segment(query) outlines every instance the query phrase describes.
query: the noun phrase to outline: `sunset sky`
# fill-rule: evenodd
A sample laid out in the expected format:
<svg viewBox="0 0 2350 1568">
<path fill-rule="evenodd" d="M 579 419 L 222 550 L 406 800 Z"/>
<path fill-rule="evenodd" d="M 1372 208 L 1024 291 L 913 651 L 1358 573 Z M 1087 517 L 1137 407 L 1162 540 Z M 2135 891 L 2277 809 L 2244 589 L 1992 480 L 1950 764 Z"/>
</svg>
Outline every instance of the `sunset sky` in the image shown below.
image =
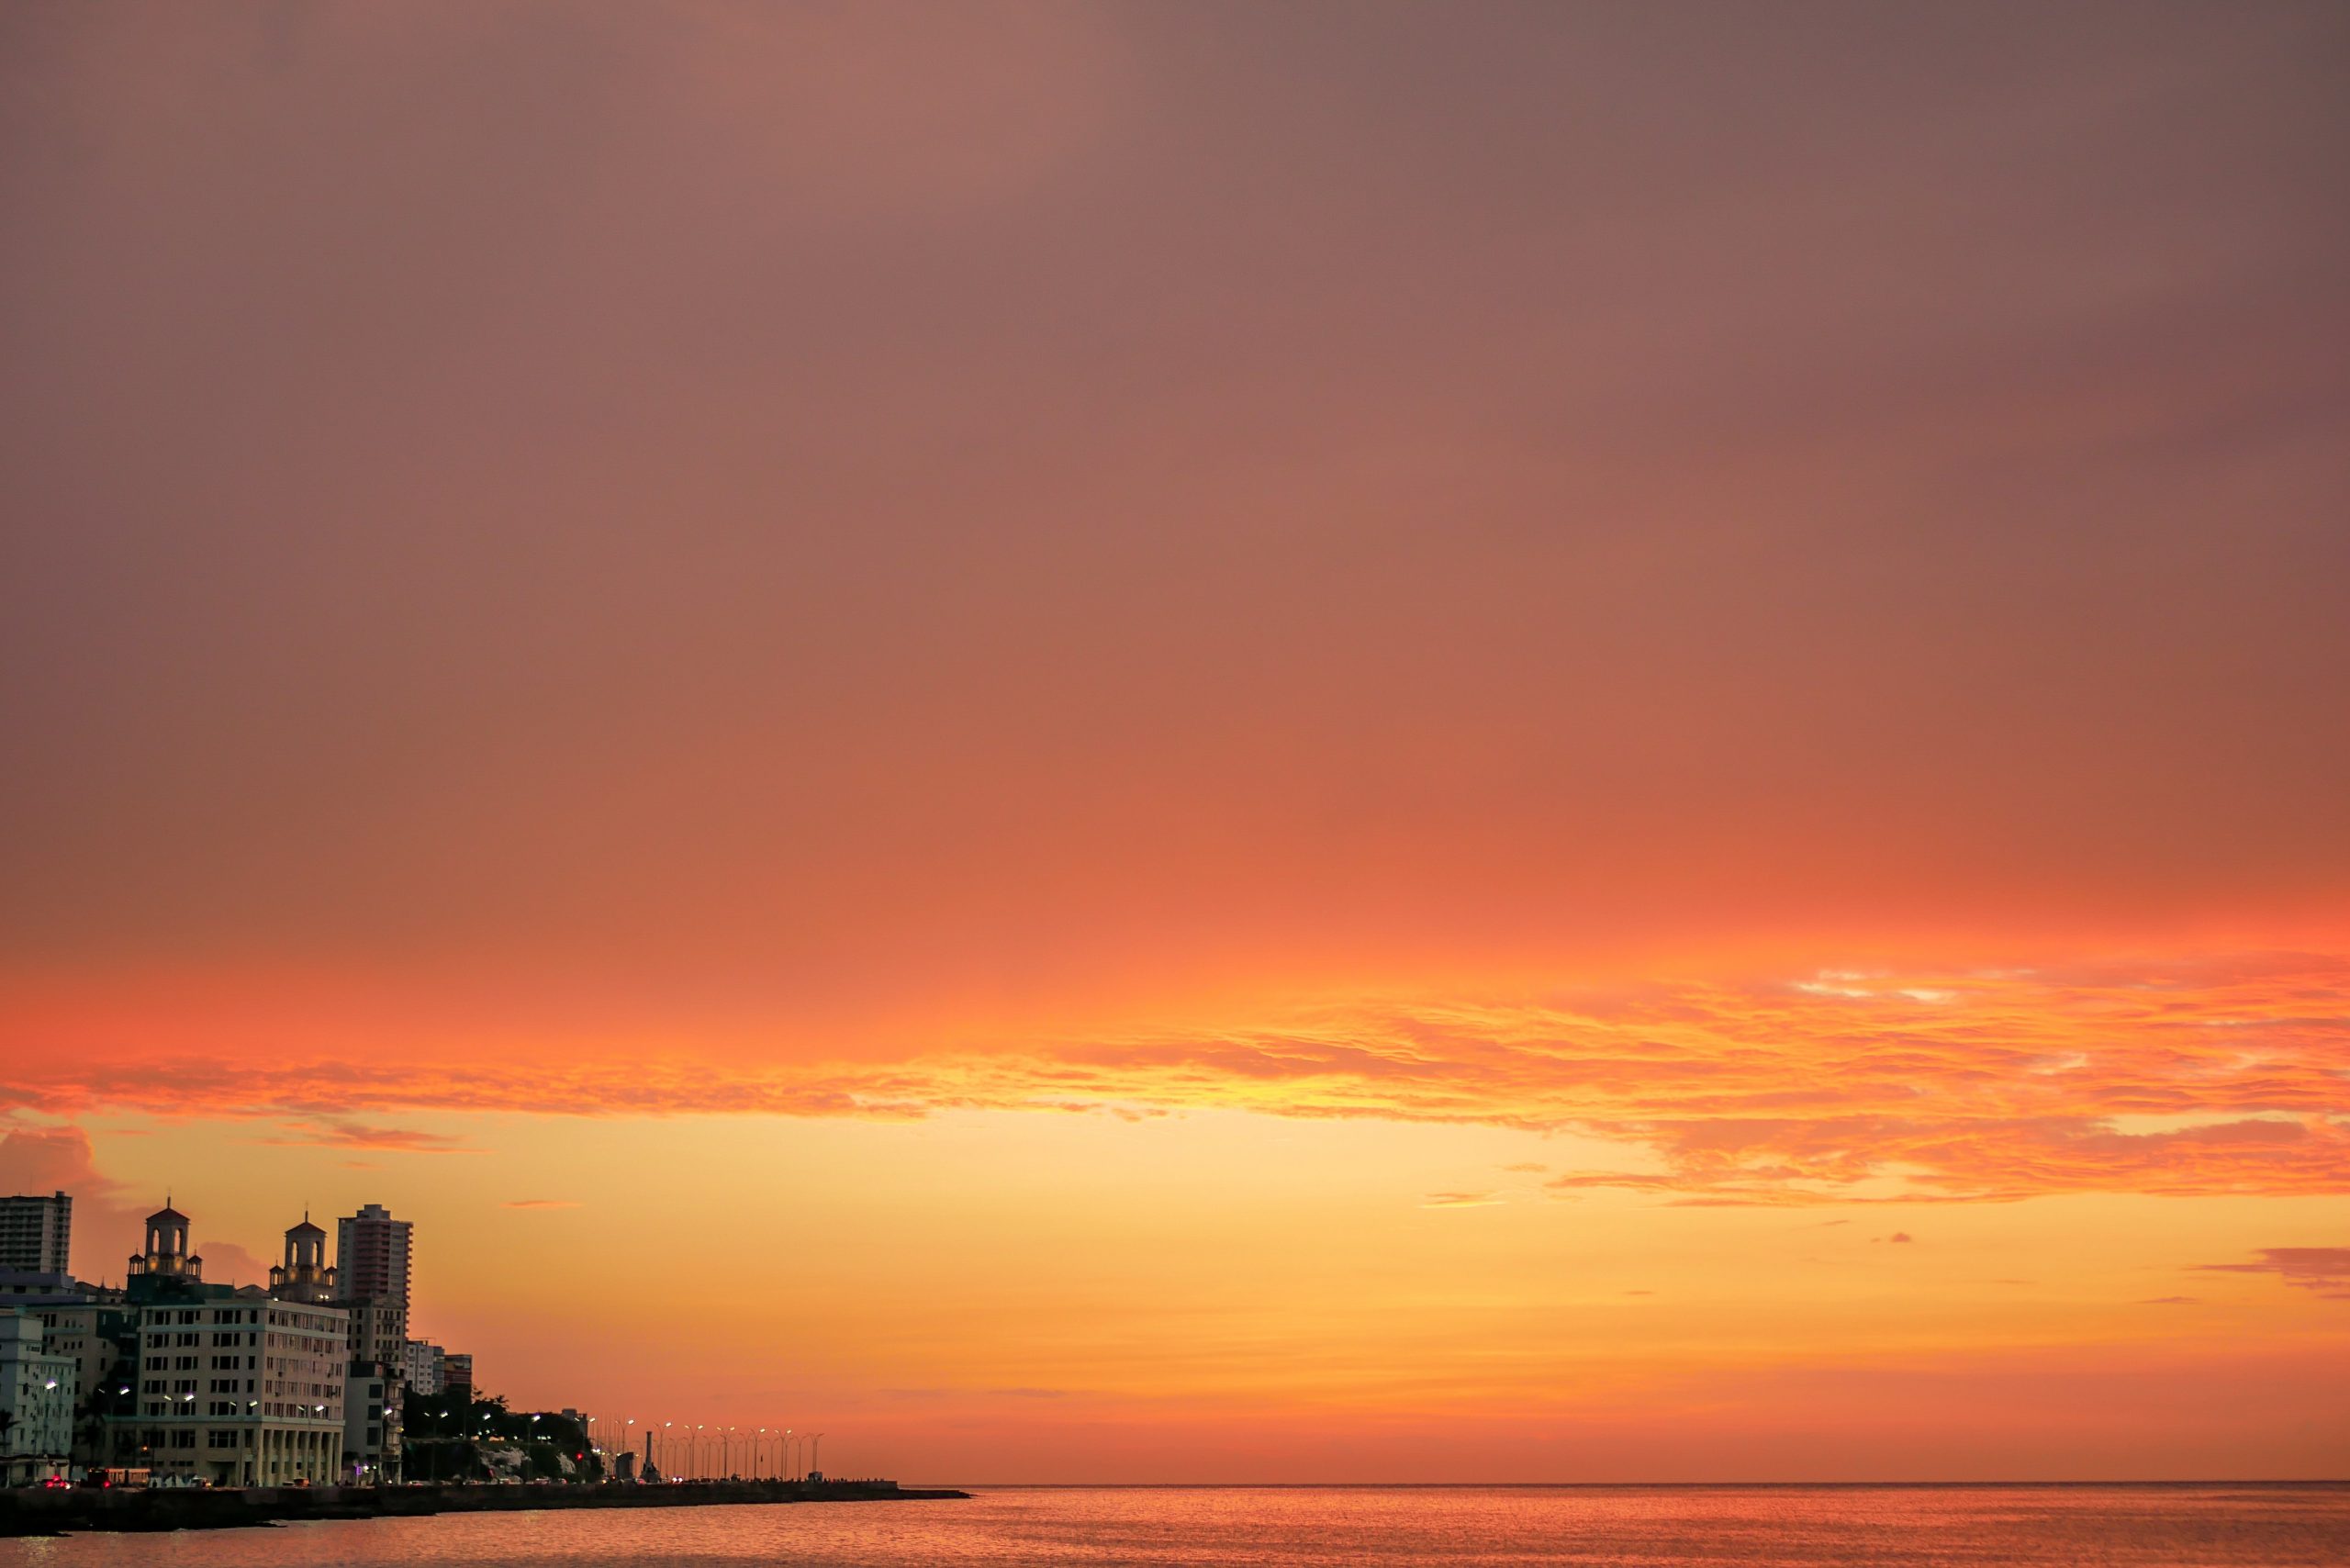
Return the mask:
<svg viewBox="0 0 2350 1568">
<path fill-rule="evenodd" d="M 2344 1476 L 2350 1448 L 2350 9 L 2266 5 L 108 5 L 19 0 L 0 19 L 0 1191 L 74 1191 L 77 1271 L 113 1280 L 168 1190 L 216 1278 L 259 1280 L 289 1224 L 376 1200 L 419 1226 L 415 1322 L 520 1406 L 826 1430 L 827 1468 L 946 1481 Z"/>
</svg>

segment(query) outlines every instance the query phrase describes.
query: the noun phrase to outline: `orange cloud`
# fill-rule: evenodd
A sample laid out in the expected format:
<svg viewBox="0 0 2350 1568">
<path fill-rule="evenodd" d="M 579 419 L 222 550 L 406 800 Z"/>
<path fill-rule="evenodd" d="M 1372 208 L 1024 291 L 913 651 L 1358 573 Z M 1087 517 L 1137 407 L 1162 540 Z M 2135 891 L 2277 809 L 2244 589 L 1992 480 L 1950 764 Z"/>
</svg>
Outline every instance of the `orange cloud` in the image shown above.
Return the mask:
<svg viewBox="0 0 2350 1568">
<path fill-rule="evenodd" d="M 64 1114 L 102 1107 L 175 1114 L 320 1117 L 319 1140 L 407 1150 L 454 1147 L 445 1135 L 367 1126 L 348 1116 L 394 1111 L 750 1113 L 912 1119 L 956 1108 L 1146 1114 L 1207 1107 L 1303 1117 L 1364 1117 L 1575 1133 L 1624 1146 L 1624 1164 L 1551 1175 L 1554 1193 L 1617 1187 L 1702 1205 L 2009 1200 L 2057 1192 L 2273 1194 L 2350 1192 L 2350 959 L 2333 954 L 2255 952 L 1998 970 L 1818 971 L 1775 980 L 1657 982 L 1496 1002 L 1369 996 L 1266 1011 L 1267 1022 L 1042 1036 L 1010 1047 L 912 1049 L 881 1061 L 763 1060 L 756 1047 L 717 1040 L 693 1050 L 508 1054 L 443 1050 L 415 1056 L 242 1064 L 209 1057 L 125 1058 L 67 1050 L 29 1051 L 11 1087 L 19 1104 Z"/>
</svg>

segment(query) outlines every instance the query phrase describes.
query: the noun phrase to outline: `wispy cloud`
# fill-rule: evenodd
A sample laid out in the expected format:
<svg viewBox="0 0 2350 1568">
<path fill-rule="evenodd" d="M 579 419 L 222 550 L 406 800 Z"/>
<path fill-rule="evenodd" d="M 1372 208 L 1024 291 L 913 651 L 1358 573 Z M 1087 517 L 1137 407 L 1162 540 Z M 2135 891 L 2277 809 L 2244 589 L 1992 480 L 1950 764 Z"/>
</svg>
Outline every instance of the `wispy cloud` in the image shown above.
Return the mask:
<svg viewBox="0 0 2350 1568">
<path fill-rule="evenodd" d="M 1457 1208 L 1495 1205 L 1505 1201 L 1500 1194 L 1490 1192 L 1441 1192 L 1426 1194 L 1419 1205 L 1424 1208 Z"/>
<path fill-rule="evenodd" d="M 2282 1247 L 2258 1249 L 2253 1261 L 2197 1265 L 2197 1271 L 2272 1275 L 2291 1286 L 2310 1291 L 2327 1300 L 2350 1300 L 2350 1247 Z"/>
<path fill-rule="evenodd" d="M 412 1153 L 472 1153 L 483 1151 L 456 1136 L 407 1128 L 370 1126 L 346 1120 L 330 1120 L 314 1124 L 292 1125 L 278 1134 L 252 1140 L 264 1145 L 299 1147 L 317 1146 Z"/>
<path fill-rule="evenodd" d="M 526 1210 L 542 1210 L 570 1209 L 581 1206 L 577 1201 L 571 1200 L 539 1198 L 505 1201 L 503 1206 L 510 1209 Z"/>
</svg>

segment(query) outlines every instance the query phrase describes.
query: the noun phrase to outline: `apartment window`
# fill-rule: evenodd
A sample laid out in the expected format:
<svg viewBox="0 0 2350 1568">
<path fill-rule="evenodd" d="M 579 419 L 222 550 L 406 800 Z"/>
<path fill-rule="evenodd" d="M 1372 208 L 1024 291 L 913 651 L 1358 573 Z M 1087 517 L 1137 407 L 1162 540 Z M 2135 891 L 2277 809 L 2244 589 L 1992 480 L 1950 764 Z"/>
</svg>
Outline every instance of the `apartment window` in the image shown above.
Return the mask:
<svg viewBox="0 0 2350 1568">
<path fill-rule="evenodd" d="M 215 1429 L 208 1433 L 207 1446 L 212 1450 L 233 1449 L 239 1447 L 240 1433 L 234 1430 Z"/>
</svg>

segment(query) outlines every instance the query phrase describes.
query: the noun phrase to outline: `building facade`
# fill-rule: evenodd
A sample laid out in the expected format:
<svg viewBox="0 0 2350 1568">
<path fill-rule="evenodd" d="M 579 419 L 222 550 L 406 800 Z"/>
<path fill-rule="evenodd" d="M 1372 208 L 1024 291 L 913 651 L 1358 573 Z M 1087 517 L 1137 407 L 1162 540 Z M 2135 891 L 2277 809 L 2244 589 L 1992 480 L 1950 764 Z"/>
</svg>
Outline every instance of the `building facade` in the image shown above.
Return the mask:
<svg viewBox="0 0 2350 1568">
<path fill-rule="evenodd" d="M 404 1332 L 408 1311 L 412 1243 L 412 1222 L 394 1219 L 386 1206 L 373 1203 L 363 1205 L 356 1215 L 338 1219 L 336 1256 L 341 1298 L 346 1301 L 378 1301 L 397 1304 Z"/>
<path fill-rule="evenodd" d="M 348 1325 L 346 1314 L 332 1305 L 275 1301 L 252 1286 L 192 1303 L 179 1302 L 141 1306 L 137 1414 L 113 1421 L 115 1463 L 148 1466 L 160 1478 L 176 1474 L 229 1486 L 331 1483 L 341 1473 Z"/>
<path fill-rule="evenodd" d="M 354 1361 L 387 1365 L 397 1373 L 404 1372 L 407 1364 L 404 1313 L 395 1304 L 378 1297 L 340 1301 L 351 1316 L 351 1358 Z"/>
<path fill-rule="evenodd" d="M 401 1479 L 401 1380 L 396 1369 L 386 1365 L 352 1362 L 347 1369 L 344 1404 L 343 1480 L 359 1484 L 394 1484 Z"/>
<path fill-rule="evenodd" d="M 8 1417 L 0 1434 L 0 1485 L 33 1484 L 68 1473 L 79 1387 L 74 1359 L 48 1350 L 39 1315 L 25 1308 L 0 1310 L 0 1413 Z"/>
<path fill-rule="evenodd" d="M 405 1342 L 403 1358 L 405 1383 L 409 1390 L 425 1396 L 437 1396 L 444 1392 L 444 1350 L 437 1344 L 413 1339 Z"/>
<path fill-rule="evenodd" d="M 472 1354 L 447 1352 L 442 1357 L 442 1394 L 446 1398 L 468 1405 L 474 1397 L 474 1373 Z"/>
<path fill-rule="evenodd" d="M 346 1470 L 356 1478 L 382 1483 L 400 1479 L 412 1227 L 410 1222 L 394 1219 L 384 1204 L 366 1204 L 354 1215 L 338 1219 L 334 1299 L 349 1315 L 348 1373 L 352 1392 L 346 1405 Z"/>
<path fill-rule="evenodd" d="M 50 1196 L 17 1195 L 0 1197 L 0 1270 L 62 1276 L 70 1272 L 73 1198 L 62 1190 Z"/>
</svg>

